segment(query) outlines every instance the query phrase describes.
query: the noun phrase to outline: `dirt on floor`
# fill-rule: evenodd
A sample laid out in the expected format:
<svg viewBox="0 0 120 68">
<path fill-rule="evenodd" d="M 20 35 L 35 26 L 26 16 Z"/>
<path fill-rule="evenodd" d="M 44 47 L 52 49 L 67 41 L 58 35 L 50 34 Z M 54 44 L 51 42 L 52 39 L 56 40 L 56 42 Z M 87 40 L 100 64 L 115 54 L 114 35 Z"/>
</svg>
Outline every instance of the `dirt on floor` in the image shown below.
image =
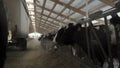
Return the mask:
<svg viewBox="0 0 120 68">
<path fill-rule="evenodd" d="M 28 50 L 24 51 L 8 51 L 7 56 L 6 65 L 5 63 L 5 68 L 100 68 L 94 65 L 93 64 L 93 63 L 86 58 L 83 59 L 85 60 L 82 60 L 77 57 L 73 56 L 70 48 L 65 46 L 66 47 L 62 47 L 58 49 L 49 50 L 48 52 L 48 50 L 44 50 L 41 46 L 39 41 L 36 39 L 32 40 L 29 40 L 28 43 Z M 48 44 L 49 46 L 49 43 Z"/>
</svg>

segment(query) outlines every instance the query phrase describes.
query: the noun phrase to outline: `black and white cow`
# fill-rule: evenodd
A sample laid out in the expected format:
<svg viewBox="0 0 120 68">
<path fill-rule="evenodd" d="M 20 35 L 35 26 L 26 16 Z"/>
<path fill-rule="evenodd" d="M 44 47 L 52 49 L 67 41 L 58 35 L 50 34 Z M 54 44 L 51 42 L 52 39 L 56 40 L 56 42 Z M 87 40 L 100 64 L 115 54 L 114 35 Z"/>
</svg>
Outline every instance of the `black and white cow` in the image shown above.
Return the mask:
<svg viewBox="0 0 120 68">
<path fill-rule="evenodd" d="M 73 45 L 77 44 L 78 45 L 78 49 L 77 47 L 78 50 L 80 46 L 80 50 L 82 48 L 85 53 L 88 54 L 87 38 L 86 33 L 86 29 L 85 27 L 81 27 L 81 24 L 78 24 L 74 25 L 71 23 L 70 23 L 68 28 L 66 29 L 62 29 L 58 31 L 58 36 L 57 36 L 58 38 L 56 39 L 60 41 L 57 41 L 58 43 L 66 45 Z M 90 43 L 90 50 L 91 58 L 94 59 L 96 58 L 101 64 L 103 64 L 105 59 L 105 58 L 101 49 L 98 42 L 96 41 L 99 41 L 95 39 L 97 38 L 95 37 L 93 32 L 91 32 L 93 31 L 91 30 L 93 29 L 96 34 L 101 44 L 101 46 L 108 57 L 108 46 L 107 37 L 104 26 L 103 25 L 98 27 L 100 27 L 100 28 L 99 30 L 95 29 L 94 28 L 91 29 L 91 27 L 87 27 L 88 31 L 88 37 L 89 37 L 88 39 Z M 78 55 L 82 55 L 79 53 L 82 53 L 78 51 Z M 62 34 L 59 34 L 60 33 Z"/>
<path fill-rule="evenodd" d="M 66 27 L 62 27 L 61 30 L 60 28 L 56 36 L 55 41 L 59 44 L 61 44 L 61 39 L 63 34 L 66 29 Z"/>
<path fill-rule="evenodd" d="M 115 31 L 117 44 L 118 46 L 120 42 L 120 18 L 117 14 L 113 14 L 111 20 L 110 18 L 110 23 L 113 24 L 115 28 Z"/>
<path fill-rule="evenodd" d="M 117 55 L 117 57 L 115 54 L 115 58 L 116 57 L 120 60 L 119 56 L 120 58 L 120 45 L 119 47 L 120 43 L 120 18 L 117 14 L 113 14 L 111 20 L 110 18 L 110 23 L 113 24 L 113 25 L 115 29 L 115 35 L 116 45 L 114 45 L 113 51 L 113 53 L 114 51 L 113 56 L 115 52 Z"/>
</svg>

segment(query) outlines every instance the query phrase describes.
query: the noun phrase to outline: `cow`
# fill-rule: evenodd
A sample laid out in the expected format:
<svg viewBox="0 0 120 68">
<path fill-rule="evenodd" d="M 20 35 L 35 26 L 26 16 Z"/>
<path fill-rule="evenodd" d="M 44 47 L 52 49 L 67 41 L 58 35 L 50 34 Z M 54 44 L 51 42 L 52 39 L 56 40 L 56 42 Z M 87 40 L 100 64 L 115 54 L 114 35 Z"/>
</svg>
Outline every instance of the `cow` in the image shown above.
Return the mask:
<svg viewBox="0 0 120 68">
<path fill-rule="evenodd" d="M 68 28 L 66 28 L 61 36 L 60 41 L 60 43 L 67 45 L 73 45 L 74 43 L 72 37 L 73 39 L 73 34 L 75 30 L 75 27 L 73 23 L 69 23 L 68 26 Z"/>
<path fill-rule="evenodd" d="M 67 27 L 62 27 L 62 28 L 58 30 L 57 35 L 55 39 L 55 40 L 59 45 L 61 40 L 62 35 L 64 32 L 66 28 Z"/>
<path fill-rule="evenodd" d="M 120 31 L 120 18 L 117 14 L 113 14 L 111 20 L 110 18 L 110 23 L 114 25 L 115 29 L 116 38 L 117 44 L 118 46 L 120 42 L 120 35 L 119 37 Z"/>
<path fill-rule="evenodd" d="M 103 26 L 102 27 L 101 25 L 99 30 L 94 29 L 96 28 L 87 27 L 88 32 L 87 33 L 88 33 L 88 37 L 87 38 L 86 32 L 86 27 L 82 27 L 82 24 L 79 24 L 79 23 L 75 25 L 74 26 L 71 22 L 68 26 L 69 26 L 66 30 L 65 28 L 63 33 L 62 31 L 61 37 L 56 40 L 59 40 L 59 43 L 65 45 L 72 45 L 74 48 L 74 45 L 76 45 L 78 46 L 74 49 L 77 49 L 77 55 L 80 56 L 81 59 L 81 54 L 82 55 L 80 51 L 81 51 L 81 49 L 83 50 L 85 54 L 82 56 L 83 57 L 86 55 L 88 55 L 88 47 L 87 42 L 88 44 L 87 39 L 90 43 L 90 49 L 91 59 L 95 59 L 95 58 L 101 63 L 99 64 L 103 64 L 105 59 L 105 58 L 101 49 L 98 44 L 99 44 L 96 39 L 96 36 L 93 35 L 95 34 L 91 31 L 95 30 L 94 31 L 96 34 L 101 44 L 100 46 L 103 48 L 104 52 L 108 55 L 108 49 L 107 45 L 108 47 L 107 37 L 104 29 Z M 60 32 L 59 30 L 58 32 Z M 59 36 L 59 33 L 58 34 Z"/>
<path fill-rule="evenodd" d="M 117 14 L 113 14 L 111 20 L 110 18 L 110 23 L 114 26 L 115 30 L 115 34 L 116 44 L 114 45 L 112 50 L 114 50 L 111 52 L 115 52 L 113 54 L 113 56 L 119 59 L 120 60 L 119 56 L 120 58 L 120 45 L 119 47 L 120 43 L 120 18 Z M 116 54 L 117 54 L 117 55 L 116 56 Z"/>
</svg>

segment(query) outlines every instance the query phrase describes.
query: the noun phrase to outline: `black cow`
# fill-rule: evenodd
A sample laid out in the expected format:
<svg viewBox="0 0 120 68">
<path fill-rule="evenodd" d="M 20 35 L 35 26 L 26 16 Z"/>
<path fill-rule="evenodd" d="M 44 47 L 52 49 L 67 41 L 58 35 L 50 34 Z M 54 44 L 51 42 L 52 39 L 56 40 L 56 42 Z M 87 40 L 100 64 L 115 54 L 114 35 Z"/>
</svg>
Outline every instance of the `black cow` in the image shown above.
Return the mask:
<svg viewBox="0 0 120 68">
<path fill-rule="evenodd" d="M 58 32 L 55 40 L 56 40 L 57 43 L 60 44 L 61 38 L 66 28 L 67 27 L 62 27 Z"/>
<path fill-rule="evenodd" d="M 63 34 L 61 35 L 60 42 L 62 44 L 69 45 L 73 45 L 74 43 L 73 39 L 73 35 L 75 31 L 75 25 L 74 27 L 73 23 L 69 23 L 68 28 L 64 30 Z M 58 35 L 59 35 L 59 34 L 58 33 Z"/>
<path fill-rule="evenodd" d="M 61 41 L 59 42 L 66 45 L 72 45 L 77 44 L 80 48 L 81 49 L 82 48 L 87 55 L 88 53 L 87 39 L 86 32 L 86 28 L 85 27 L 81 27 L 81 24 L 77 24 L 75 27 L 73 24 L 69 24 L 69 27 L 65 30 L 64 31 L 61 37 L 62 38 L 57 38 Z M 91 33 L 92 31 L 90 27 L 87 27 L 88 31 L 88 38 L 89 36 L 88 41 L 91 42 L 90 45 L 91 43 L 90 48 L 90 52 L 92 56 L 91 56 L 94 60 L 94 58 L 98 58 L 96 59 L 102 63 L 100 64 L 103 64 L 105 57 L 104 57 L 100 48 L 98 45 L 98 44 L 95 37 L 93 33 Z M 96 33 L 96 34 L 98 37 L 101 43 L 103 48 L 108 55 L 108 51 L 106 34 L 102 27 L 101 28 L 103 29 L 97 30 L 93 28 Z M 96 42 L 95 43 L 90 40 L 95 40 Z M 79 55 L 81 55 L 80 53 Z M 93 56 L 94 54 L 94 57 Z"/>
<path fill-rule="evenodd" d="M 115 26 L 118 24 L 120 24 L 120 18 L 117 14 L 113 14 L 111 19 L 110 20 L 111 23 Z"/>
<path fill-rule="evenodd" d="M 44 36 L 45 35 L 40 35 L 42 36 L 37 39 L 40 41 L 41 41 L 41 40 Z"/>
<path fill-rule="evenodd" d="M 115 29 L 116 37 L 117 43 L 117 45 L 119 41 L 120 43 L 120 35 L 119 37 L 120 29 L 120 17 L 116 14 L 112 15 L 112 18 L 110 19 L 110 23 L 114 25 Z"/>
<path fill-rule="evenodd" d="M 106 52 L 106 57 L 104 56 L 102 50 L 99 45 L 101 45 L 98 43 L 98 39 L 97 41 L 95 37 L 94 36 L 94 40 L 96 40 L 97 45 L 96 43 L 95 45 L 93 41 L 93 45 L 90 46 L 94 47 L 93 50 L 94 48 L 95 57 L 96 57 L 98 61 L 100 61 L 101 64 L 103 64 L 108 55 L 108 40 L 107 42 L 108 38 L 107 40 L 106 30 L 107 29 L 103 28 L 107 26 L 102 25 L 100 26 L 98 27 L 100 27 L 99 30 L 94 29 L 96 34 L 102 46 L 101 46 L 104 50 L 105 54 Z M 93 32 L 92 34 L 94 35 Z M 93 56 L 93 58 L 94 58 L 94 57 Z"/>
<path fill-rule="evenodd" d="M 87 55 L 88 53 L 88 47 L 87 43 L 88 45 L 87 39 L 89 42 L 89 48 L 91 49 L 89 49 L 91 57 L 91 59 L 96 60 L 98 60 L 102 65 L 105 59 L 105 56 L 104 56 L 102 51 L 99 45 L 97 38 L 98 38 L 101 44 L 101 47 L 105 50 L 103 51 L 107 54 L 105 55 L 108 55 L 108 47 L 107 36 L 105 30 L 104 26 L 105 27 L 104 25 L 100 26 L 100 29 L 98 30 L 92 27 L 91 29 L 91 27 L 87 27 L 87 32 L 88 30 L 87 34 L 88 33 L 86 36 L 86 27 L 81 27 L 81 25 L 79 24 L 77 24 L 76 27 L 77 30 L 75 31 L 73 39 L 74 39 L 74 43 L 79 45 L 81 49 L 82 48 L 86 53 Z M 96 33 L 97 37 L 95 35 Z M 88 34 L 88 38 L 87 36 Z"/>
<path fill-rule="evenodd" d="M 6 57 L 6 49 L 7 41 L 8 31 L 7 20 L 5 11 L 4 7 L 3 0 L 0 0 L 0 68 L 4 68 L 4 64 Z"/>
<path fill-rule="evenodd" d="M 117 44 L 115 46 L 114 44 L 113 51 L 114 52 L 116 53 L 113 53 L 114 57 L 115 57 L 119 58 L 119 61 L 120 59 L 119 57 L 120 57 L 120 45 L 119 47 L 120 43 L 120 18 L 117 14 L 113 14 L 111 20 L 110 18 L 110 23 L 114 25 L 115 29 L 116 41 Z M 117 53 L 117 56 L 114 54 Z"/>
<path fill-rule="evenodd" d="M 48 35 L 43 38 L 46 39 L 53 41 L 53 39 L 55 35 L 56 34 L 48 33 Z"/>
</svg>

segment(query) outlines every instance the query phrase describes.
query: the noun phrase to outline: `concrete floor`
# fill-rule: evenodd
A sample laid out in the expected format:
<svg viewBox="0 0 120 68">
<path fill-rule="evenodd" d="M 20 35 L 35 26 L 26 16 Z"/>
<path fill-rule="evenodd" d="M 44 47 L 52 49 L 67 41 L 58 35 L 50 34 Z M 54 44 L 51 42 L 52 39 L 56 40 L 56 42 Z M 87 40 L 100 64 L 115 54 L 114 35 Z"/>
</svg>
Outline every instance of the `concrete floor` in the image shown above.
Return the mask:
<svg viewBox="0 0 120 68">
<path fill-rule="evenodd" d="M 89 62 L 80 61 L 80 60 L 72 55 L 69 49 L 70 48 L 65 48 L 59 49 L 56 51 L 52 50 L 54 51 L 49 51 L 45 50 L 40 46 L 40 42 L 36 39 L 32 39 L 34 40 L 29 40 L 28 43 L 28 50 L 24 51 L 20 51 L 19 49 L 11 50 L 10 49 L 7 53 L 7 58 L 5 66 L 5 68 L 97 68 L 97 67 L 93 65 Z"/>
</svg>

